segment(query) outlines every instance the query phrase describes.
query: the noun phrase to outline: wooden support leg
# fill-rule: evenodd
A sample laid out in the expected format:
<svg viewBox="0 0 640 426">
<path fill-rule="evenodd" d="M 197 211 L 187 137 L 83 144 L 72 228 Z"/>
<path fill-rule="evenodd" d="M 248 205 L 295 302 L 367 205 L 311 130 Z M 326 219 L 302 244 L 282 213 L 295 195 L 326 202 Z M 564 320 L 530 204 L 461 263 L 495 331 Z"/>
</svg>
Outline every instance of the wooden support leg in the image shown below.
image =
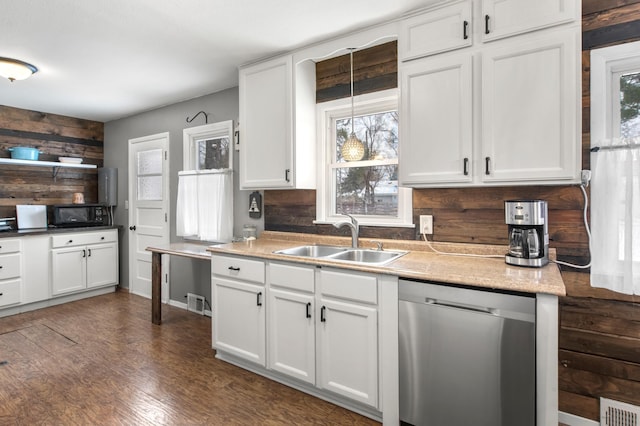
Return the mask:
<svg viewBox="0 0 640 426">
<path fill-rule="evenodd" d="M 161 280 L 162 262 L 161 253 L 153 252 L 152 255 L 152 293 L 151 297 L 152 311 L 152 323 L 159 325 L 161 324 Z"/>
</svg>

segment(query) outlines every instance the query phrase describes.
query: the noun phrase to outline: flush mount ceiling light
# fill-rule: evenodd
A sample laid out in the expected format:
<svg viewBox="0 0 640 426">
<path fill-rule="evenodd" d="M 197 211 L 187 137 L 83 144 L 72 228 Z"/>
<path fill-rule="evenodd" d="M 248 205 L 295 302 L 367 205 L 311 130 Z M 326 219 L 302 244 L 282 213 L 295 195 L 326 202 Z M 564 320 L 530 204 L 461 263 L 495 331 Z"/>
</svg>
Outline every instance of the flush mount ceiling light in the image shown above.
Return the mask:
<svg viewBox="0 0 640 426">
<path fill-rule="evenodd" d="M 16 59 L 0 57 L 0 76 L 4 77 L 8 79 L 12 82 L 16 80 L 23 80 L 29 77 L 37 71 L 36 67 L 30 64 Z"/>
<path fill-rule="evenodd" d="M 349 137 L 342 146 L 341 153 L 343 158 L 347 161 L 357 161 L 362 159 L 365 151 L 363 143 L 356 137 L 354 130 L 354 104 L 353 81 L 353 52 L 354 48 L 350 48 L 350 81 L 351 103 L 351 132 Z"/>
</svg>

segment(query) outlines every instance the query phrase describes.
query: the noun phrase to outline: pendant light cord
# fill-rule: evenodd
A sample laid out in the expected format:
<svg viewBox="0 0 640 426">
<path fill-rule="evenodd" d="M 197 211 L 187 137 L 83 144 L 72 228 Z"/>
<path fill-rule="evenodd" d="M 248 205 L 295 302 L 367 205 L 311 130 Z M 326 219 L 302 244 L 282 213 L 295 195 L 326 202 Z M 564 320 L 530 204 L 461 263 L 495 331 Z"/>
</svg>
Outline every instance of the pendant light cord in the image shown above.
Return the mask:
<svg viewBox="0 0 640 426">
<path fill-rule="evenodd" d="M 351 103 L 351 125 L 352 129 L 351 135 L 355 135 L 354 130 L 354 94 L 353 61 L 353 52 L 354 48 L 350 48 L 350 81 Z"/>
</svg>

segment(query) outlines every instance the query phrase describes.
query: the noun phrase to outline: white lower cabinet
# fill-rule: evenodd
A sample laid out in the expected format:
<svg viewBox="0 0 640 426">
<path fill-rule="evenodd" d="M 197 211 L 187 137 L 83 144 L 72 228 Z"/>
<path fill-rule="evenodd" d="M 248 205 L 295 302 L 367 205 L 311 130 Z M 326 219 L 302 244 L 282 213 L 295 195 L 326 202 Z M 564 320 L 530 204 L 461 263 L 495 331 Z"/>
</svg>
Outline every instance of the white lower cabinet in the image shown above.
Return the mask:
<svg viewBox="0 0 640 426">
<path fill-rule="evenodd" d="M 114 285 L 118 283 L 118 260 L 117 231 L 112 229 L 107 231 L 65 234 L 56 235 L 51 237 L 52 295 L 55 296 L 106 285 Z"/>
<path fill-rule="evenodd" d="M 22 282 L 21 275 L 21 264 L 22 260 L 21 245 L 21 241 L 17 239 L 8 239 L 0 242 L 0 307 L 10 306 L 21 302 L 21 286 Z"/>
<path fill-rule="evenodd" d="M 378 408 L 378 331 L 376 298 L 377 294 L 377 281 L 375 276 L 356 273 L 349 273 L 323 269 L 320 273 L 319 323 L 318 334 L 318 386 L 368 405 Z"/>
<path fill-rule="evenodd" d="M 212 291 L 213 307 L 212 330 L 212 345 L 214 349 L 228 353 L 265 367 L 266 363 L 266 321 L 264 276 L 265 266 L 264 262 L 238 258 L 230 256 L 212 255 Z"/>
</svg>

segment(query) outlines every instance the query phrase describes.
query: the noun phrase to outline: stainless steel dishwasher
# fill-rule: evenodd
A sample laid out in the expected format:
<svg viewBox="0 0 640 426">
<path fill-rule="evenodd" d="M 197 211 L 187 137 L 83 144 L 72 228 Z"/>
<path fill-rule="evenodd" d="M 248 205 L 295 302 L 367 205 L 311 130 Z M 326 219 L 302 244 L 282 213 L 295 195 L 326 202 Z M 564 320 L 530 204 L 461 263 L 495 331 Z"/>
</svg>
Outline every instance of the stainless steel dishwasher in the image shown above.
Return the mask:
<svg viewBox="0 0 640 426">
<path fill-rule="evenodd" d="M 535 425 L 535 296 L 480 290 L 400 279 L 399 289 L 400 420 L 404 424 L 435 426 L 485 426 Z"/>
</svg>

